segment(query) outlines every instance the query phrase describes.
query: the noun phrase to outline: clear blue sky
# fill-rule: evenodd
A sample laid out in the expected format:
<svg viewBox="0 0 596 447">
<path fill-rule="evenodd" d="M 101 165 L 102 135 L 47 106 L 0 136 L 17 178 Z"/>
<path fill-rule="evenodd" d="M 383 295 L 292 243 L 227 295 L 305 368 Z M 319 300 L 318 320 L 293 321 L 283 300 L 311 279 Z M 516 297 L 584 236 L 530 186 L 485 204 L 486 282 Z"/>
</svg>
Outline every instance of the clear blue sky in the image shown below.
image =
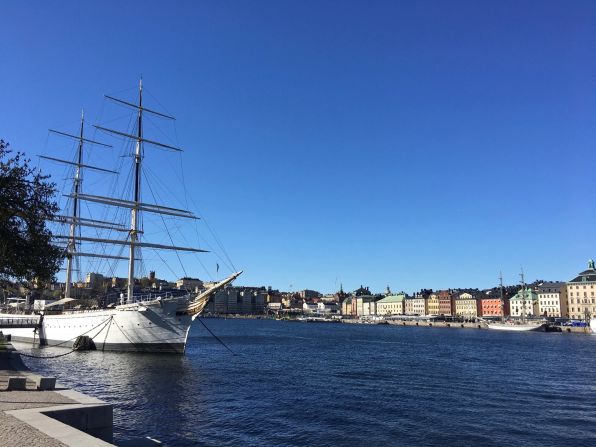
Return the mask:
<svg viewBox="0 0 596 447">
<path fill-rule="evenodd" d="M 184 164 L 189 191 L 221 238 L 236 266 L 246 271 L 239 284 L 333 291 L 341 282 L 348 291 L 363 284 L 378 292 L 388 284 L 394 289 L 494 286 L 501 269 L 508 284 L 517 282 L 521 264 L 529 278 L 570 280 L 596 252 L 595 157 L 596 149 L 596 1 L 228 1 L 118 1 L 2 2 L 0 36 L 0 136 L 33 155 L 46 146 L 48 126 L 74 129 L 81 106 L 92 116 L 98 115 L 103 95 L 135 87 L 141 73 L 148 89 L 177 119 L 178 142 L 185 147 Z M 186 268 L 194 276 L 205 276 L 192 258 Z"/>
</svg>

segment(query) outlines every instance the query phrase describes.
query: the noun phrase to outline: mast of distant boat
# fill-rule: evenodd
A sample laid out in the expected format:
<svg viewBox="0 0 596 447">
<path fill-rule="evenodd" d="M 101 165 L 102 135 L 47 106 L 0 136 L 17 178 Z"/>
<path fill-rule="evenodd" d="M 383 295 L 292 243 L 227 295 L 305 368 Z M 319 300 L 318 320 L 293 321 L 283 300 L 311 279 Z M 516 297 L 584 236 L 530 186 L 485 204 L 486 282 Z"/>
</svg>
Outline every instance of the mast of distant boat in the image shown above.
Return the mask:
<svg viewBox="0 0 596 447">
<path fill-rule="evenodd" d="M 521 291 L 522 295 L 522 316 L 521 314 L 522 320 L 522 324 L 526 323 L 525 322 L 526 299 L 525 285 L 523 267 L 520 274 L 521 278 L 522 287 Z"/>
<path fill-rule="evenodd" d="M 500 280 L 500 296 L 501 316 L 501 322 L 504 323 L 504 310 L 505 306 L 504 304 L 503 285 L 503 279 L 502 272 L 501 270 L 499 278 Z"/>
</svg>

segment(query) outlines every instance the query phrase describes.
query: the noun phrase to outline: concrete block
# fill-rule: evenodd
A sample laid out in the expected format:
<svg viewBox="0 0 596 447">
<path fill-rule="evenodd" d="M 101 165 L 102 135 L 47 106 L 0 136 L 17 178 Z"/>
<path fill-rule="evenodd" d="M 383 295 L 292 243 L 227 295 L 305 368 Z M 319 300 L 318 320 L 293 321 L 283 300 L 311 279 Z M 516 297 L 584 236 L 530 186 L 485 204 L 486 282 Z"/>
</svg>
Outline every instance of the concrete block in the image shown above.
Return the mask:
<svg viewBox="0 0 596 447">
<path fill-rule="evenodd" d="M 54 377 L 38 377 L 36 381 L 36 389 L 39 390 L 54 390 L 56 385 L 56 378 Z"/>
<path fill-rule="evenodd" d="M 18 391 L 16 390 L 22 391 L 26 390 L 26 377 L 9 377 L 7 390 L 10 391 Z"/>
</svg>

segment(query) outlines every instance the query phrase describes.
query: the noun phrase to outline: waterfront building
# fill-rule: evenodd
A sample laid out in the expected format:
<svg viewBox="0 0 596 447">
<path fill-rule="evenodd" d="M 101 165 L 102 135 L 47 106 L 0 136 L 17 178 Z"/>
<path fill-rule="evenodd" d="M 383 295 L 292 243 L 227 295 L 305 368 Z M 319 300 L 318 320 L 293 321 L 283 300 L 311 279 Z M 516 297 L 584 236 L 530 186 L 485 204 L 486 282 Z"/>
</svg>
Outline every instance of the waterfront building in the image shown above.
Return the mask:
<svg viewBox="0 0 596 447">
<path fill-rule="evenodd" d="M 187 277 L 183 277 L 176 281 L 176 287 L 179 289 L 183 289 L 191 291 L 196 291 L 203 287 L 203 283 L 200 279 Z"/>
<path fill-rule="evenodd" d="M 105 279 L 103 275 L 102 274 L 89 272 L 86 276 L 85 285 L 87 287 L 95 287 L 101 285 L 101 284 Z"/>
<path fill-rule="evenodd" d="M 112 288 L 121 288 L 125 287 L 127 282 L 127 278 L 113 277 L 112 276 L 111 284 Z"/>
<path fill-rule="evenodd" d="M 206 308 L 206 312 L 213 312 L 221 314 L 260 314 L 264 312 L 267 304 L 266 301 L 267 293 L 264 288 L 252 287 L 228 287 L 216 292 Z"/>
<path fill-rule="evenodd" d="M 405 295 L 403 292 L 395 295 L 390 295 L 376 302 L 377 308 L 377 315 L 385 316 L 394 315 L 403 315 L 405 312 Z"/>
<path fill-rule="evenodd" d="M 538 295 L 538 315 L 546 317 L 564 317 L 568 315 L 567 306 L 567 288 L 565 283 L 561 282 L 543 282 L 536 287 Z"/>
<path fill-rule="evenodd" d="M 573 279 L 566 284 L 568 305 L 567 305 L 569 317 L 573 319 L 579 319 L 583 320 L 596 316 L 596 299 L 595 295 L 596 287 L 596 269 L 593 259 L 588 262 L 588 269 L 581 272 Z"/>
<path fill-rule="evenodd" d="M 464 292 L 459 295 L 455 300 L 455 315 L 468 319 L 475 318 L 478 316 L 478 301 L 476 297 L 470 293 Z"/>
<path fill-rule="evenodd" d="M 353 298 L 351 297 L 347 297 L 342 301 L 341 306 L 341 314 L 345 316 L 354 316 L 356 315 L 353 304 Z"/>
<path fill-rule="evenodd" d="M 414 310 L 413 301 L 414 297 L 410 296 L 406 296 L 404 302 L 404 314 L 407 315 L 415 315 Z"/>
<path fill-rule="evenodd" d="M 267 289 L 267 293 L 266 302 L 269 303 L 280 303 L 281 305 L 283 296 L 279 291 L 280 290 L 274 290 L 269 286 Z"/>
<path fill-rule="evenodd" d="M 429 315 L 440 315 L 440 305 L 438 293 L 431 293 L 426 301 L 426 314 Z"/>
<path fill-rule="evenodd" d="M 337 314 L 340 312 L 340 308 L 336 302 L 329 302 L 319 301 L 317 304 L 317 312 L 320 314 Z"/>
<path fill-rule="evenodd" d="M 538 295 L 536 291 L 526 288 L 524 292 L 520 289 L 509 301 L 510 309 L 510 316 L 515 317 L 521 317 L 523 315 L 527 317 L 536 316 L 538 313 Z"/>
<path fill-rule="evenodd" d="M 322 294 L 317 291 L 312 290 L 306 289 L 299 292 L 300 299 L 301 298 L 307 300 L 311 300 L 317 298 L 319 298 Z"/>
<path fill-rule="evenodd" d="M 453 298 L 450 292 L 446 290 L 442 290 L 437 293 L 439 302 L 439 315 L 449 316 L 453 315 Z"/>
<path fill-rule="evenodd" d="M 377 296 L 369 295 L 361 295 L 353 298 L 353 303 L 355 300 L 356 310 L 356 315 L 360 317 L 367 316 L 376 315 L 377 310 L 376 305 L 378 298 Z"/>
<path fill-rule="evenodd" d="M 501 299 L 500 290 L 498 289 L 493 289 L 486 292 L 486 294 L 480 298 L 479 309 L 479 316 L 484 317 L 503 317 L 509 315 L 509 301 L 503 295 L 503 300 Z"/>
<path fill-rule="evenodd" d="M 306 313 L 317 313 L 318 311 L 318 305 L 315 303 L 304 301 L 303 304 L 303 312 Z"/>
</svg>

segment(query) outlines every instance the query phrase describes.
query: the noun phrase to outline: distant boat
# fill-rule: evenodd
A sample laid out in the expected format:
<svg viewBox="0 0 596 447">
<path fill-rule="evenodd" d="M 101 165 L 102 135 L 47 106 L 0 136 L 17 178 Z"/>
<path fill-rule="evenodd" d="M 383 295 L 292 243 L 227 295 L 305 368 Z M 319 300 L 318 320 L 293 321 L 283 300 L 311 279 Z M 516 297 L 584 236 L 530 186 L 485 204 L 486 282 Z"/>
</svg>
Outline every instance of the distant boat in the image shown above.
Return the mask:
<svg viewBox="0 0 596 447">
<path fill-rule="evenodd" d="M 524 331 L 544 331 L 546 326 L 544 323 L 538 324 L 525 323 L 521 324 L 509 323 L 502 323 L 492 323 L 487 325 L 489 329 L 505 331 L 515 331 L 519 332 Z"/>
<path fill-rule="evenodd" d="M 523 300 L 521 316 L 521 321 L 519 322 L 512 321 L 508 322 L 496 322 L 488 324 L 489 329 L 505 331 L 525 332 L 528 331 L 545 331 L 547 325 L 544 323 L 530 323 L 526 322 L 526 315 L 525 311 L 526 303 L 525 296 L 526 298 L 526 289 L 523 270 L 521 271 L 521 281 L 522 287 L 520 291 Z M 500 276 L 501 292 L 501 302 L 503 302 L 502 289 L 503 289 L 502 280 L 502 275 Z M 502 304 L 502 310 L 504 307 Z"/>
</svg>

